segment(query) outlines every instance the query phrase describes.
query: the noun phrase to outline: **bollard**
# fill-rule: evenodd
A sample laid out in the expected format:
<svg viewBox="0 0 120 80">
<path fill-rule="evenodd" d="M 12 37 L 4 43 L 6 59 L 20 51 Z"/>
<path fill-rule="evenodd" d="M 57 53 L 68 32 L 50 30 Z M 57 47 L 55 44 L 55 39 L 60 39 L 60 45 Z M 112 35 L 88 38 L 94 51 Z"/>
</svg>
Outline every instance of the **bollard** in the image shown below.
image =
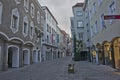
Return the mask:
<svg viewBox="0 0 120 80">
<path fill-rule="evenodd" d="M 74 75 L 74 64 L 68 64 L 68 73 L 73 73 Z"/>
</svg>

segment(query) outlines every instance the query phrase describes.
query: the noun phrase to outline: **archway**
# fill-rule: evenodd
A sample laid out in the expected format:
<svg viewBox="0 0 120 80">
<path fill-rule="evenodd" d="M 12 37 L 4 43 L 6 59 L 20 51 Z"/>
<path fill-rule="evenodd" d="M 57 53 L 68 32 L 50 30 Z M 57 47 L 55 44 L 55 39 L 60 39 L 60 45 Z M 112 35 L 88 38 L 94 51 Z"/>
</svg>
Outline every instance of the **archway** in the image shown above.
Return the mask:
<svg viewBox="0 0 120 80">
<path fill-rule="evenodd" d="M 104 58 L 102 46 L 100 43 L 98 43 L 96 44 L 98 57 L 98 62 L 101 64 L 103 64 L 104 60 L 102 59 Z"/>
<path fill-rule="evenodd" d="M 112 42 L 113 46 L 114 59 L 115 64 L 115 68 L 120 69 L 120 38 L 114 38 Z"/>
<path fill-rule="evenodd" d="M 34 50 L 33 53 L 33 62 L 36 63 L 38 62 L 38 54 L 36 50 Z"/>
<path fill-rule="evenodd" d="M 104 41 L 103 43 L 104 51 L 105 63 L 107 65 L 112 65 L 112 58 L 111 47 L 111 43 L 107 41 Z"/>
<path fill-rule="evenodd" d="M 25 65 L 29 65 L 30 63 L 30 54 L 29 50 L 24 50 L 23 53 L 23 64 Z"/>
<path fill-rule="evenodd" d="M 15 46 L 12 46 L 8 48 L 8 67 L 11 68 L 18 68 L 19 66 L 19 48 Z"/>
</svg>

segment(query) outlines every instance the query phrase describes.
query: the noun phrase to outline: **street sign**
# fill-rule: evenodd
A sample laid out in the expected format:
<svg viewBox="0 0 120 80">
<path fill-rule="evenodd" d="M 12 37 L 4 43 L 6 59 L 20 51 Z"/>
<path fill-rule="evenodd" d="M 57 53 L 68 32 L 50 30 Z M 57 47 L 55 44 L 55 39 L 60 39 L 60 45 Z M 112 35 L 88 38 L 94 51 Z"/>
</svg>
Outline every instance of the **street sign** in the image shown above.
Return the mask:
<svg viewBox="0 0 120 80">
<path fill-rule="evenodd" d="M 120 15 L 104 15 L 104 20 L 115 19 L 120 19 Z"/>
</svg>

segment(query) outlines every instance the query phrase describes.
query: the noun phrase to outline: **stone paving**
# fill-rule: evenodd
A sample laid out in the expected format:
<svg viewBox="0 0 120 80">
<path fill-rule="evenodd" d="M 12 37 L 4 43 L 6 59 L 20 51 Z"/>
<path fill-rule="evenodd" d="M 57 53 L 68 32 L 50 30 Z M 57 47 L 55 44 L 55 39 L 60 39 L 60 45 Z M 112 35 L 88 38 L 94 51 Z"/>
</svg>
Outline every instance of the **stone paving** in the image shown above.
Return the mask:
<svg viewBox="0 0 120 80">
<path fill-rule="evenodd" d="M 48 61 L 40 63 L 38 63 L 27 66 L 21 68 L 13 69 L 9 69 L 8 71 L 4 72 L 0 72 L 0 80 L 120 80 L 120 72 L 115 72 L 116 70 L 108 66 L 102 65 L 96 65 L 96 64 L 85 61 L 81 61 L 75 62 L 71 60 L 71 57 L 65 57 L 67 58 L 56 59 L 52 61 Z M 68 74 L 67 68 L 69 63 L 74 64 L 75 66 L 75 73 L 73 74 Z"/>
</svg>

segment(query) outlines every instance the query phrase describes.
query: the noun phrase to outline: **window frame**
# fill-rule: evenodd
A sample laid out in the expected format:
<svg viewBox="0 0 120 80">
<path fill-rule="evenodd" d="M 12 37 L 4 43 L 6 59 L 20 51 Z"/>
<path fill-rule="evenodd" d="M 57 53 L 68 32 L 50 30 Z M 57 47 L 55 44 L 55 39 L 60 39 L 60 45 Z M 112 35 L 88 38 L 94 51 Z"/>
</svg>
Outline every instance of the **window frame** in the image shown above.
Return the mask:
<svg viewBox="0 0 120 80">
<path fill-rule="evenodd" d="M 77 23 L 77 28 L 83 28 L 84 26 L 84 24 L 82 20 L 78 20 Z M 82 25 L 81 27 L 81 23 L 82 21 Z"/>
<path fill-rule="evenodd" d="M 24 0 L 24 8 L 26 12 L 28 12 L 29 6 L 29 0 Z"/>
<path fill-rule="evenodd" d="M 30 26 L 30 38 L 33 39 L 34 31 L 34 25 L 33 21 L 31 21 Z M 32 31 L 31 29 L 32 27 Z"/>
<path fill-rule="evenodd" d="M 11 20 L 11 24 L 10 27 L 13 33 L 14 33 L 18 32 L 19 28 L 19 17 L 20 19 L 19 13 L 17 8 L 16 8 L 12 10 Z M 16 28 L 17 29 L 13 28 L 13 18 L 14 16 L 17 17 Z"/>
<path fill-rule="evenodd" d="M 25 37 L 28 35 L 28 24 L 30 23 L 28 23 L 28 19 L 26 15 L 23 19 L 23 34 Z M 24 28 L 25 30 L 24 26 L 25 28 L 24 23 L 26 23 L 27 25 L 26 24 L 27 29 L 26 27 L 26 34 L 24 31 L 25 31 Z"/>
<path fill-rule="evenodd" d="M 32 18 L 34 18 L 35 12 L 35 7 L 33 3 L 31 3 L 30 13 Z"/>
</svg>

